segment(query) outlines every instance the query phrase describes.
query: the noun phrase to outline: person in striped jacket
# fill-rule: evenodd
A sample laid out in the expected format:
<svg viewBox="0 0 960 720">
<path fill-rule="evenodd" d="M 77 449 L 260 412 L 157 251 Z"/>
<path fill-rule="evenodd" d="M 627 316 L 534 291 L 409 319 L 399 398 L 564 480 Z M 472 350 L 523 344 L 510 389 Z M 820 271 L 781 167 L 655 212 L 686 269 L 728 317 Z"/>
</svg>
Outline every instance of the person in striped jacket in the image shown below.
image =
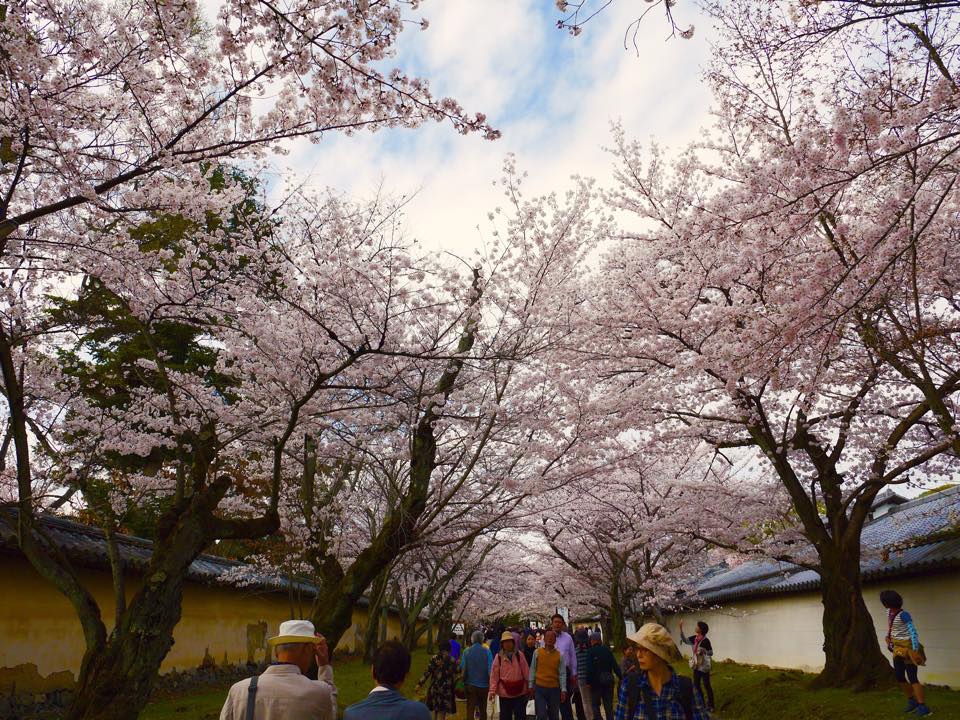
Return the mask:
<svg viewBox="0 0 960 720">
<path fill-rule="evenodd" d="M 886 638 L 887 647 L 893 654 L 893 664 L 896 677 L 907 697 L 905 712 L 923 716 L 930 715 L 931 711 L 925 703 L 923 686 L 918 679 L 918 664 L 925 662 L 918 634 L 911 615 L 904 609 L 902 596 L 894 590 L 886 590 L 880 593 L 881 604 L 888 610 L 888 632 Z"/>
</svg>

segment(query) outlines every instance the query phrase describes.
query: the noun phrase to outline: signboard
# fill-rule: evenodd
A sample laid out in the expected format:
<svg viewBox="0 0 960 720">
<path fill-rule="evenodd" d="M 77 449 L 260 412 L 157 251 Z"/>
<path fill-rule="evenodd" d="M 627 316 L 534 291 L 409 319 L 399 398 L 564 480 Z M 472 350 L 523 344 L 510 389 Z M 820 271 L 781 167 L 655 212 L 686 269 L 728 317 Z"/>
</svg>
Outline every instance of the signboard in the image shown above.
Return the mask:
<svg viewBox="0 0 960 720">
<path fill-rule="evenodd" d="M 556 610 L 557 614 L 559 614 L 563 617 L 565 624 L 569 625 L 569 609 L 566 607 L 560 607 L 558 606 Z"/>
<path fill-rule="evenodd" d="M 463 623 L 455 623 L 452 628 L 453 634 L 458 636 L 463 635 L 465 627 Z"/>
<path fill-rule="evenodd" d="M 628 636 L 636 632 L 636 627 L 635 623 L 631 620 L 625 620 L 626 635 Z"/>
</svg>

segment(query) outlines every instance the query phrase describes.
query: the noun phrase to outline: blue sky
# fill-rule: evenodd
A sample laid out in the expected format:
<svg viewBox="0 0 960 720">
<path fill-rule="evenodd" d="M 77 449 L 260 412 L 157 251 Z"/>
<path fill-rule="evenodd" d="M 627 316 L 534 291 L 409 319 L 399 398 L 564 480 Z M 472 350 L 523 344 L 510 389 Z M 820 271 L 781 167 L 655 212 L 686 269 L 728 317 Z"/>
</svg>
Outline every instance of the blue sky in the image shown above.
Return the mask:
<svg viewBox="0 0 960 720">
<path fill-rule="evenodd" d="M 644 20 L 637 38 L 641 53 L 624 48 L 624 33 L 640 3 L 623 0 L 589 23 L 577 39 L 555 27 L 559 15 L 553 0 L 427 0 L 412 19 L 428 18 L 430 26 L 425 32 L 413 25 L 400 37 L 396 66 L 429 79 L 435 94 L 454 96 L 469 112 L 483 111 L 504 136 L 495 142 L 457 134 L 450 126 L 441 124 L 325 138 L 318 146 L 305 142 L 292 145 L 290 155 L 274 160 L 274 172 L 316 187 L 332 186 L 358 196 L 369 196 L 381 186 L 392 195 L 417 195 L 407 208 L 407 231 L 429 248 L 463 253 L 479 245 L 486 214 L 501 202 L 500 191 L 492 185 L 508 152 L 515 154 L 520 168 L 529 172 L 528 190 L 535 193 L 564 189 L 571 174 L 595 176 L 603 183 L 609 177 L 610 159 L 601 147 L 609 143 L 609 121 L 620 119 L 630 135 L 677 148 L 696 138 L 700 128 L 708 125 L 709 94 L 699 75 L 709 53 L 708 34 L 692 3 L 682 3 L 684 24 L 692 22 L 698 26 L 693 40 L 667 39 L 668 27 L 661 13 L 654 12 Z"/>
</svg>

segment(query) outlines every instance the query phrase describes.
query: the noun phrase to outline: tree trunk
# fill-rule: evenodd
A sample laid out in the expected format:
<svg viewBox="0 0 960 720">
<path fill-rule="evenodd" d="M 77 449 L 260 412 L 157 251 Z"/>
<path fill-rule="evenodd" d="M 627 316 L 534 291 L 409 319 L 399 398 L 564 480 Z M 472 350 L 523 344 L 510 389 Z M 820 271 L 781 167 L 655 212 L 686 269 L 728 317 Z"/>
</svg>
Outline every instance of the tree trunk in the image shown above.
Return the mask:
<svg viewBox="0 0 960 720">
<path fill-rule="evenodd" d="M 824 608 L 823 620 L 825 667 L 813 684 L 818 687 L 850 687 L 860 690 L 891 685 L 893 681 L 891 666 L 881 651 L 872 618 L 863 600 L 860 572 L 859 548 L 855 551 L 821 553 L 821 595 Z"/>
<path fill-rule="evenodd" d="M 436 641 L 438 645 L 444 641 L 452 639 L 453 635 L 453 623 L 452 616 L 444 614 L 439 620 L 436 627 Z"/>
<path fill-rule="evenodd" d="M 364 637 L 363 660 L 368 663 L 372 662 L 374 652 L 381 642 L 380 638 L 382 621 L 381 616 L 382 610 L 386 608 L 386 601 L 385 592 L 388 579 L 388 570 L 385 570 L 374 582 L 369 594 L 368 621 Z"/>
<path fill-rule="evenodd" d="M 124 617 L 120 632 L 114 632 L 101 651 L 95 653 L 81 677 L 71 706 L 66 716 L 67 720 L 135 720 L 146 703 L 162 662 L 173 644 L 173 630 L 181 616 L 182 577 L 165 577 L 153 580 L 134 599 Z"/>
<path fill-rule="evenodd" d="M 181 616 L 183 584 L 189 566 L 209 543 L 201 519 L 191 513 L 166 537 L 157 538 L 154 556 L 142 587 L 135 595 L 121 619 L 101 648 L 88 651 L 73 701 L 66 715 L 67 720 L 135 720 L 146 703 L 162 662 L 173 644 L 173 631 Z"/>
<path fill-rule="evenodd" d="M 372 603 L 368 609 L 368 620 L 364 635 L 363 658 L 364 662 L 368 663 L 372 662 L 374 653 L 379 643 L 380 625 L 380 610 L 379 606 L 375 607 Z"/>
<path fill-rule="evenodd" d="M 622 650 L 626 644 L 626 632 L 624 607 L 620 599 L 619 589 L 615 585 L 610 595 L 610 631 L 606 638 L 607 642 L 612 644 L 616 650 Z"/>
<path fill-rule="evenodd" d="M 417 621 L 415 620 L 412 622 L 407 622 L 401 626 L 401 641 L 408 650 L 413 651 L 416 647 L 420 635 L 417 631 Z"/>
<path fill-rule="evenodd" d="M 434 622 L 432 617 L 427 621 L 426 634 L 426 650 L 428 654 L 432 656 L 434 653 Z"/>
<path fill-rule="evenodd" d="M 66 720 L 136 720 L 146 704 L 163 660 L 173 645 L 173 631 L 181 616 L 183 585 L 190 565 L 209 544 L 213 533 L 220 537 L 262 537 L 279 527 L 279 517 L 271 511 L 265 517 L 239 521 L 223 520 L 211 514 L 229 486 L 231 479 L 223 475 L 179 508 L 174 508 L 160 521 L 150 565 L 145 573 L 143 585 L 130 602 L 119 623 L 101 646 L 87 648 L 73 701 L 65 716 Z"/>
</svg>

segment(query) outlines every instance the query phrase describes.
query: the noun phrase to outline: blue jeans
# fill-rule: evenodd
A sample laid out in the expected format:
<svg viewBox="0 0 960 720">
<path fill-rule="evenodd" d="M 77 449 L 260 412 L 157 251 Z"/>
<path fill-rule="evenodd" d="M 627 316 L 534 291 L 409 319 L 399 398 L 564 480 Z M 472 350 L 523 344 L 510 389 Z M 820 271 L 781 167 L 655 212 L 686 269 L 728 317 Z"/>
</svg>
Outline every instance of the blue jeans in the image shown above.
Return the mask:
<svg viewBox="0 0 960 720">
<path fill-rule="evenodd" d="M 559 720 L 560 704 L 560 698 L 561 692 L 559 687 L 555 688 L 548 688 L 539 686 L 535 686 L 535 707 L 537 720 Z"/>
</svg>

